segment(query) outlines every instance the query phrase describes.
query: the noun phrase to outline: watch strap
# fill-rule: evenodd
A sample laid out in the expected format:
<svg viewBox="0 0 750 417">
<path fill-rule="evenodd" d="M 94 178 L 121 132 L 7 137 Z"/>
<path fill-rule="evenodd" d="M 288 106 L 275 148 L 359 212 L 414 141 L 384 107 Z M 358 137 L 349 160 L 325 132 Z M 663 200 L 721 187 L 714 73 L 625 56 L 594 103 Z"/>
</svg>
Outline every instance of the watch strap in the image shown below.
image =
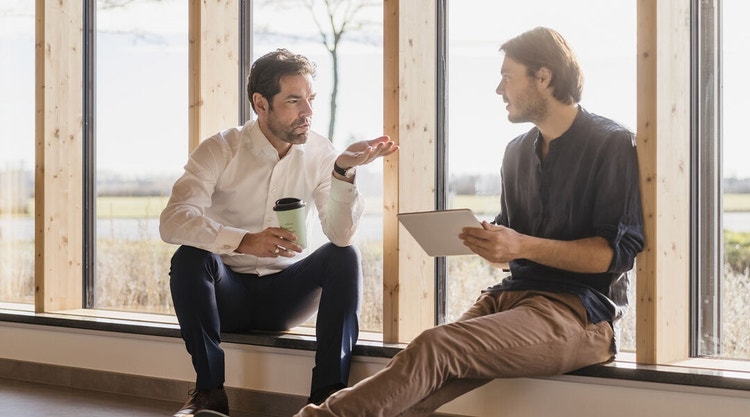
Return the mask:
<svg viewBox="0 0 750 417">
<path fill-rule="evenodd" d="M 333 171 L 340 175 L 348 178 L 348 171 L 352 168 L 346 169 L 345 169 L 339 166 L 335 163 L 333 169 L 335 170 Z"/>
</svg>

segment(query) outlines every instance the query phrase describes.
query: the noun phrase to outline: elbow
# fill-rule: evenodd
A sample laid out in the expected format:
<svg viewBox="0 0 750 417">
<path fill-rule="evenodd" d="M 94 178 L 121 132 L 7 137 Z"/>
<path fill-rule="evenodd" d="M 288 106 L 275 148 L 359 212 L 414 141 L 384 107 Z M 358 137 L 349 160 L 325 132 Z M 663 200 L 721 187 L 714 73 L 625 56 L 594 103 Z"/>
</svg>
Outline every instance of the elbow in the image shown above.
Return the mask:
<svg viewBox="0 0 750 417">
<path fill-rule="evenodd" d="M 637 253 L 621 252 L 613 252 L 613 256 L 609 266 L 606 272 L 613 273 L 624 273 L 631 270 L 634 266 Z"/>
<path fill-rule="evenodd" d="M 166 230 L 166 228 L 160 225 L 159 230 L 160 237 L 163 241 L 167 243 L 171 243 L 171 239 L 172 237 L 170 233 Z"/>
<path fill-rule="evenodd" d="M 164 242 L 168 243 L 172 243 L 172 238 L 173 240 L 174 235 L 173 231 L 168 226 L 168 217 L 163 212 L 160 217 L 159 226 L 158 230 L 161 238 Z"/>
<path fill-rule="evenodd" d="M 342 230 L 336 230 L 333 228 L 324 227 L 323 232 L 326 237 L 330 242 L 336 246 L 341 247 L 347 247 L 352 245 L 354 241 L 354 237 L 357 230 L 353 228 L 349 228 Z"/>
<path fill-rule="evenodd" d="M 624 233 L 623 229 L 617 238 L 609 242 L 609 249 L 612 255 L 610 263 L 607 272 L 614 273 L 624 273 L 630 271 L 634 267 L 636 256 L 644 249 L 644 239 L 642 233 Z"/>
<path fill-rule="evenodd" d="M 330 242 L 334 245 L 338 247 L 343 248 L 351 246 L 353 243 L 353 239 L 349 238 L 350 239 L 338 238 L 331 238 L 329 237 Z"/>
</svg>

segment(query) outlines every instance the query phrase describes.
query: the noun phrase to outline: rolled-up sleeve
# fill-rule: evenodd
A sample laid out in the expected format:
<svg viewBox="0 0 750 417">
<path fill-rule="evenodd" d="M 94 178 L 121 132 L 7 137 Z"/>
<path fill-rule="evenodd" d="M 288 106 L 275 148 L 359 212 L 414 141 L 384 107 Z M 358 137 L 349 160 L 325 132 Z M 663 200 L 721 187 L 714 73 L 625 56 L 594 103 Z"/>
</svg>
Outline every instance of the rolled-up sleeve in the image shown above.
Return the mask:
<svg viewBox="0 0 750 417">
<path fill-rule="evenodd" d="M 614 252 L 608 272 L 615 273 L 625 272 L 632 269 L 637 254 L 643 249 L 645 242 L 643 231 L 643 221 L 639 181 L 638 161 L 633 137 L 629 134 L 622 134 L 606 142 L 610 148 L 597 176 L 598 180 L 598 189 L 597 208 L 594 212 L 595 216 L 596 234 L 604 238 L 608 241 Z"/>
</svg>

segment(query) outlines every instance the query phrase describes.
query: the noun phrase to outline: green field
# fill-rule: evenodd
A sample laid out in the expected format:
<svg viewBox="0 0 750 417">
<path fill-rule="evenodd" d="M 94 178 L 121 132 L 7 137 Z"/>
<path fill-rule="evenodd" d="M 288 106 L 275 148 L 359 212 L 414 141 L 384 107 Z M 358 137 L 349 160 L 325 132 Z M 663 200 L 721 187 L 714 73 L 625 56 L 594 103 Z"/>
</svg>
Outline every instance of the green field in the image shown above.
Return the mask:
<svg viewBox="0 0 750 417">
<path fill-rule="evenodd" d="M 743 194 L 725 194 L 723 201 L 723 210 L 726 211 L 737 212 L 750 211 L 750 194 L 745 193 Z"/>
<path fill-rule="evenodd" d="M 167 203 L 168 197 L 100 197 L 97 201 L 97 215 L 101 218 L 154 218 L 158 216 Z M 475 213 L 488 214 L 495 214 L 499 211 L 500 201 L 498 196 L 457 195 L 452 197 L 449 203 L 450 207 L 461 208 L 471 208 Z M 729 212 L 741 212 L 750 211 L 750 194 L 725 194 L 723 201 L 723 210 Z M 382 201 L 380 197 L 376 198 L 368 197 L 366 204 L 366 211 L 370 214 L 382 214 Z M 28 205 L 28 212 L 20 216 L 33 216 L 34 200 L 30 199 Z"/>
<path fill-rule="evenodd" d="M 168 197 L 99 197 L 97 200 L 97 216 L 103 218 L 151 218 L 158 217 L 166 205 Z"/>
</svg>

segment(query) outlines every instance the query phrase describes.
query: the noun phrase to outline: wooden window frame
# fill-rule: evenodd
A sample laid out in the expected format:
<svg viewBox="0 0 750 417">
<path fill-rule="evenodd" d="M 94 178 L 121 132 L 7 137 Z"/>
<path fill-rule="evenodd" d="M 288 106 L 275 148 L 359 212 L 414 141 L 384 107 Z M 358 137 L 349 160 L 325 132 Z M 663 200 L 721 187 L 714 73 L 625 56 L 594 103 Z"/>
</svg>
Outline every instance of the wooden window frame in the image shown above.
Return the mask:
<svg viewBox="0 0 750 417">
<path fill-rule="evenodd" d="M 644 364 L 668 363 L 688 358 L 689 344 L 690 107 L 690 0 L 643 0 L 638 2 L 638 107 L 637 140 L 640 161 L 647 247 L 637 260 L 637 362 Z M 422 330 L 434 325 L 435 264 L 397 224 L 397 212 L 430 209 L 435 205 L 436 111 L 438 104 L 437 89 L 436 6 L 435 0 L 384 0 L 384 131 L 399 143 L 400 151 L 384 160 L 384 306 L 383 342 L 408 342 Z M 36 312 L 44 313 L 81 308 L 82 296 L 82 181 L 82 12 L 81 2 L 51 2 L 37 0 L 36 111 Z M 239 93 L 236 82 L 239 77 L 239 0 L 212 2 L 190 0 L 189 150 L 210 133 L 237 122 Z"/>
</svg>

